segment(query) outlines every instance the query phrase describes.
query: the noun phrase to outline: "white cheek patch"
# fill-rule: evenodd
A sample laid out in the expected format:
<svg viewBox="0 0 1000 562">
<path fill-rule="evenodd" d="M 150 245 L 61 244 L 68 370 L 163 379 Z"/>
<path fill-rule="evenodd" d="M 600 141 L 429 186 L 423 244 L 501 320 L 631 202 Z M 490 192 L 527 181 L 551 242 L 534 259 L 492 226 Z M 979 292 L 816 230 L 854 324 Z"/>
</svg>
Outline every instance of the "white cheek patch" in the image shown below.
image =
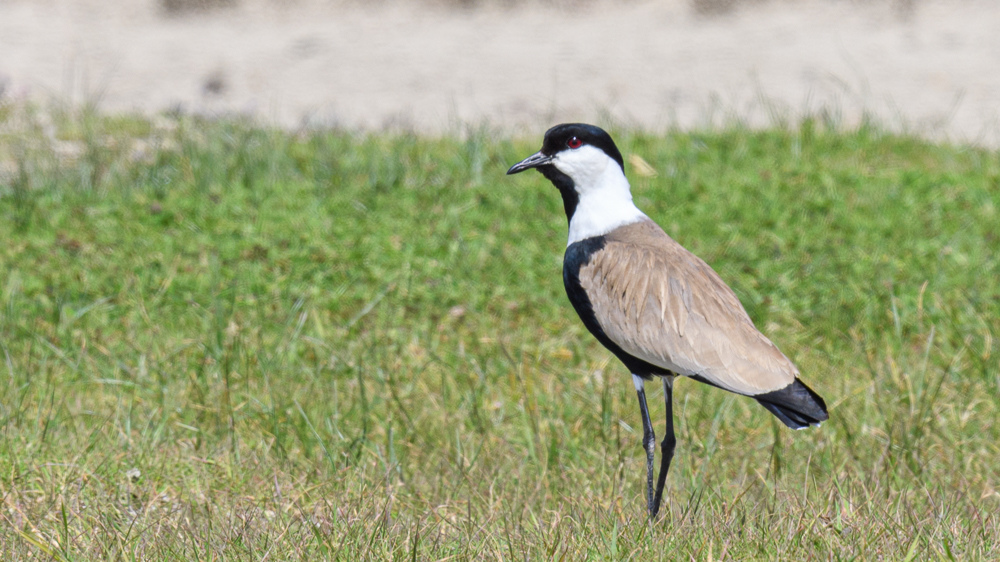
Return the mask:
<svg viewBox="0 0 1000 562">
<path fill-rule="evenodd" d="M 556 168 L 573 179 L 578 188 L 594 184 L 610 165 L 617 167 L 617 163 L 601 150 L 591 145 L 585 145 L 577 149 L 569 149 L 559 153 L 553 161 Z"/>
</svg>

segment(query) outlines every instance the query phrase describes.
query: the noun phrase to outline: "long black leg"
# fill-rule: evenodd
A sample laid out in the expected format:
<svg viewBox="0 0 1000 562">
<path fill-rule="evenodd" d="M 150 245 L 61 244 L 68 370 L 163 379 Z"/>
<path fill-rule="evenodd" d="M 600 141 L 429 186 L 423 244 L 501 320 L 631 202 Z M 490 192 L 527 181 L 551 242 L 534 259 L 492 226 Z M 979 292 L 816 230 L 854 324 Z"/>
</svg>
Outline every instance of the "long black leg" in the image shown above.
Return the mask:
<svg viewBox="0 0 1000 562">
<path fill-rule="evenodd" d="M 666 410 L 666 427 L 664 439 L 661 443 L 661 464 L 656 486 L 655 495 L 650 509 L 651 517 L 655 517 L 658 512 L 666 479 L 676 444 L 672 418 L 672 387 L 674 376 L 663 376 L 663 381 Z"/>
<path fill-rule="evenodd" d="M 644 380 L 637 375 L 633 374 L 633 381 L 637 392 L 641 410 L 641 414 L 643 425 L 643 446 L 646 453 L 647 461 L 647 504 L 650 517 L 654 516 L 658 507 L 654 503 L 654 470 L 655 436 L 650 419 L 647 403 L 644 391 Z"/>
</svg>

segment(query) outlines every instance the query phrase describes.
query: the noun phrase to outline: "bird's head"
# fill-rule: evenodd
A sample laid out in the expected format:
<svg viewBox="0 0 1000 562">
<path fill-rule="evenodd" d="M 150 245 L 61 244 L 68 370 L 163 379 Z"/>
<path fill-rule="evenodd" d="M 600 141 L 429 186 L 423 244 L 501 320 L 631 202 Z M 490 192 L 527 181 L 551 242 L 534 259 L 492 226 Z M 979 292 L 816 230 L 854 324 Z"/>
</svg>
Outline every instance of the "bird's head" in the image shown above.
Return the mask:
<svg viewBox="0 0 1000 562">
<path fill-rule="evenodd" d="M 511 167 L 506 174 L 513 174 L 535 167 L 560 190 L 569 224 L 569 243 L 591 236 L 603 234 L 618 226 L 646 217 L 633 204 L 629 184 L 624 174 L 624 164 L 622 156 L 609 134 L 596 126 L 585 124 L 562 124 L 551 128 L 546 132 L 541 150 Z"/>
<path fill-rule="evenodd" d="M 514 174 L 535 167 L 562 190 L 570 187 L 580 194 L 602 187 L 607 181 L 608 175 L 624 177 L 624 164 L 622 156 L 609 134 L 599 127 L 586 124 L 561 124 L 551 128 L 546 132 L 541 150 L 511 167 L 506 174 Z"/>
</svg>

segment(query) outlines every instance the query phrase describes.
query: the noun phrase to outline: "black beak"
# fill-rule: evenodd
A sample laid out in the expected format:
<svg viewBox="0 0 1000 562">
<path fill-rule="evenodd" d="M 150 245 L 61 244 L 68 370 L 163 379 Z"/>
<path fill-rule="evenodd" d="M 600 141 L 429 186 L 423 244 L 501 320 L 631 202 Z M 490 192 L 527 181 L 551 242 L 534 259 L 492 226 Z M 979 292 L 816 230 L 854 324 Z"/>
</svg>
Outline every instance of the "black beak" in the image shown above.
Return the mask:
<svg viewBox="0 0 1000 562">
<path fill-rule="evenodd" d="M 507 175 L 515 174 L 531 168 L 535 168 L 550 163 L 553 157 L 543 154 L 542 152 L 538 152 L 514 165 L 507 171 Z"/>
</svg>

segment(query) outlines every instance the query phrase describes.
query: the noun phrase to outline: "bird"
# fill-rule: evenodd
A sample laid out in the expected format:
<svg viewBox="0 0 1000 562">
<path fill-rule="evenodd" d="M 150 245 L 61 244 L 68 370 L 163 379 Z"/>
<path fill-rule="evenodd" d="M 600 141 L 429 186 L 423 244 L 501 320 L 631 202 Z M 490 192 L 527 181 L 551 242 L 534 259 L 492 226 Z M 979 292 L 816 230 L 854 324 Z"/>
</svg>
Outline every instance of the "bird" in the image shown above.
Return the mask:
<svg viewBox="0 0 1000 562">
<path fill-rule="evenodd" d="M 642 445 L 646 455 L 647 512 L 651 520 L 656 517 L 676 444 L 672 411 L 673 385 L 677 377 L 685 377 L 754 399 L 787 426 L 796 430 L 818 425 L 829 418 L 825 400 L 801 381 L 797 367 L 756 327 L 734 292 L 707 263 L 683 247 L 634 204 L 622 155 L 608 132 L 596 126 L 578 122 L 553 126 L 545 134 L 541 150 L 508 168 L 508 176 L 535 168 L 559 190 L 568 222 L 568 240 L 563 263 L 563 283 L 570 302 L 591 334 L 629 369 L 639 401 L 643 426 Z M 654 488 L 655 437 L 644 390 L 646 381 L 661 378 L 666 402 L 666 431 L 661 446 L 661 464 Z"/>
</svg>

